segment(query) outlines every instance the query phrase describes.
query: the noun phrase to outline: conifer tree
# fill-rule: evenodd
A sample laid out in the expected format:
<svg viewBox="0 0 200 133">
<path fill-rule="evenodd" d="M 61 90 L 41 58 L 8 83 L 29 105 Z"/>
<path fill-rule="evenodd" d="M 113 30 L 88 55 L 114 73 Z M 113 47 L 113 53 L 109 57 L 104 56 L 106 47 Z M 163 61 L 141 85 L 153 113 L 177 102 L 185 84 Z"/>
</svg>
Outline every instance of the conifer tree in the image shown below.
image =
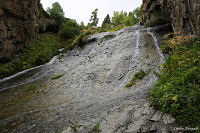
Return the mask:
<svg viewBox="0 0 200 133">
<path fill-rule="evenodd" d="M 111 22 L 109 14 L 107 14 L 107 15 L 104 19 L 103 24 L 102 22 L 102 27 L 107 27 L 111 25 Z"/>
</svg>

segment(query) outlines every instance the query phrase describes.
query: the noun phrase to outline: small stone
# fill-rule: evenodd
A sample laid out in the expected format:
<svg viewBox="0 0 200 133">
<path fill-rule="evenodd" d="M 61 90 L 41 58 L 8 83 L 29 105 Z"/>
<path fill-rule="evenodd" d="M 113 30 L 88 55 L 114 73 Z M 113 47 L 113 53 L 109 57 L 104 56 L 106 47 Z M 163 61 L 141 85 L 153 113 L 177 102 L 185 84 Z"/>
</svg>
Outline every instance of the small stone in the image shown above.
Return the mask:
<svg viewBox="0 0 200 133">
<path fill-rule="evenodd" d="M 150 131 L 156 131 L 157 129 L 157 127 L 155 123 L 154 123 L 151 128 Z"/>
<path fill-rule="evenodd" d="M 159 121 L 161 117 L 161 113 L 157 111 L 152 117 L 150 120 L 153 121 Z"/>
<path fill-rule="evenodd" d="M 171 124 L 175 122 L 175 119 L 171 116 L 167 114 L 165 114 L 162 118 L 162 119 L 165 125 L 166 124 Z"/>
<path fill-rule="evenodd" d="M 167 129 L 163 129 L 162 128 L 161 133 L 168 133 Z"/>
<path fill-rule="evenodd" d="M 0 10 L 0 15 L 1 17 L 4 13 L 4 12 L 1 8 Z"/>
</svg>

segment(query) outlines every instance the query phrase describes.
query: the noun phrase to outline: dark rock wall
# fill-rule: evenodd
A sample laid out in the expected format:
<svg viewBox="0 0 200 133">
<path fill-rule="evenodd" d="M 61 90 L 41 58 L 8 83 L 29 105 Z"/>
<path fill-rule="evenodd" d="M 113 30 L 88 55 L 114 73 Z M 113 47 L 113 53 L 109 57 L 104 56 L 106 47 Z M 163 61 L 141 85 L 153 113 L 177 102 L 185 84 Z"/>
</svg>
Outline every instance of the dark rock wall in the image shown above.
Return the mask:
<svg viewBox="0 0 200 133">
<path fill-rule="evenodd" d="M 146 24 L 154 19 L 154 16 L 151 14 L 160 7 L 161 11 L 160 12 L 160 17 L 161 17 L 166 20 L 168 20 L 171 24 L 175 32 L 178 32 L 183 35 L 186 34 L 200 34 L 200 0 L 143 0 L 142 11 L 143 11 L 142 20 L 143 18 L 143 23 Z"/>
<path fill-rule="evenodd" d="M 38 34 L 39 31 L 44 31 L 48 25 L 48 24 L 52 23 L 52 20 L 46 18 L 44 14 L 44 11 L 41 4 L 40 5 L 40 0 L 0 0 L 0 63 L 2 63 L 6 62 L 16 56 L 16 53 L 23 49 L 23 46 L 30 41 L 36 38 Z"/>
</svg>

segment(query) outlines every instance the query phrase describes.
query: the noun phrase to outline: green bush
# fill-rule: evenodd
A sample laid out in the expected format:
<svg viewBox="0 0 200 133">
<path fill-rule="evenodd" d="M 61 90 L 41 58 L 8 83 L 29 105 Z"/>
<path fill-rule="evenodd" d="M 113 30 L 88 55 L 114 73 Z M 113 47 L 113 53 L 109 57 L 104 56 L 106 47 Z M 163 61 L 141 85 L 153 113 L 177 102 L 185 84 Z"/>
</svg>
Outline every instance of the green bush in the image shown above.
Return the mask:
<svg viewBox="0 0 200 133">
<path fill-rule="evenodd" d="M 63 45 L 60 40 L 59 36 L 53 34 L 47 33 L 43 34 L 40 34 L 39 39 L 29 44 L 25 47 L 23 51 L 20 55 L 19 59 L 14 60 L 11 62 L 7 64 L 0 66 L 0 78 L 3 78 L 9 76 L 13 74 L 36 66 L 41 65 L 48 62 L 52 57 L 58 54 L 59 54 L 59 49 L 63 47 Z"/>
<path fill-rule="evenodd" d="M 161 111 L 169 113 L 176 117 L 179 121 L 188 126 L 199 126 L 200 129 L 200 79 L 200 52 L 199 54 L 200 48 L 200 37 L 192 39 L 181 44 L 172 52 L 170 56 L 166 61 L 159 75 L 159 79 L 154 86 L 149 92 L 148 94 L 150 98 L 151 104 L 155 106 L 156 108 L 161 110 Z"/>
<path fill-rule="evenodd" d="M 30 86 L 26 88 L 25 87 L 25 91 L 32 91 L 32 90 L 37 88 L 35 87 L 37 86 L 34 85 Z"/>
<path fill-rule="evenodd" d="M 59 35 L 61 38 L 66 39 L 71 39 L 75 37 L 75 36 L 80 34 L 81 27 L 74 21 L 72 20 L 68 20 L 68 21 L 62 24 L 60 28 Z"/>
</svg>

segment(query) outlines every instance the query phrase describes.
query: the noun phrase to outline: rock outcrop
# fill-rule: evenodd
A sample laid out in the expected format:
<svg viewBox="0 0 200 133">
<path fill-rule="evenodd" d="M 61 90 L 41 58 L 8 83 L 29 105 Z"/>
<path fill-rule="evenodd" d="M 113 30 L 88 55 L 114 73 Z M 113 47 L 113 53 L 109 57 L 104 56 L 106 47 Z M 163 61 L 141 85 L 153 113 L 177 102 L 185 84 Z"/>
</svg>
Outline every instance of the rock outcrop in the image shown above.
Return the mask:
<svg viewBox="0 0 200 133">
<path fill-rule="evenodd" d="M 144 24 L 146 24 L 155 19 L 155 17 L 159 17 L 171 23 L 172 26 L 174 31 L 177 32 L 178 32 L 183 35 L 186 34 L 200 34 L 200 1 L 198 0 L 143 0 L 142 11 L 143 12 L 142 19 Z"/>
<path fill-rule="evenodd" d="M 0 0 L 0 63 L 3 63 L 8 61 L 14 57 L 15 57 L 18 52 L 23 49 L 24 45 L 30 41 L 37 37 L 39 30 L 40 32 L 44 31 L 49 24 L 52 23 L 52 20 L 48 19 L 46 16 L 41 4 L 40 5 L 40 0 Z"/>
</svg>

